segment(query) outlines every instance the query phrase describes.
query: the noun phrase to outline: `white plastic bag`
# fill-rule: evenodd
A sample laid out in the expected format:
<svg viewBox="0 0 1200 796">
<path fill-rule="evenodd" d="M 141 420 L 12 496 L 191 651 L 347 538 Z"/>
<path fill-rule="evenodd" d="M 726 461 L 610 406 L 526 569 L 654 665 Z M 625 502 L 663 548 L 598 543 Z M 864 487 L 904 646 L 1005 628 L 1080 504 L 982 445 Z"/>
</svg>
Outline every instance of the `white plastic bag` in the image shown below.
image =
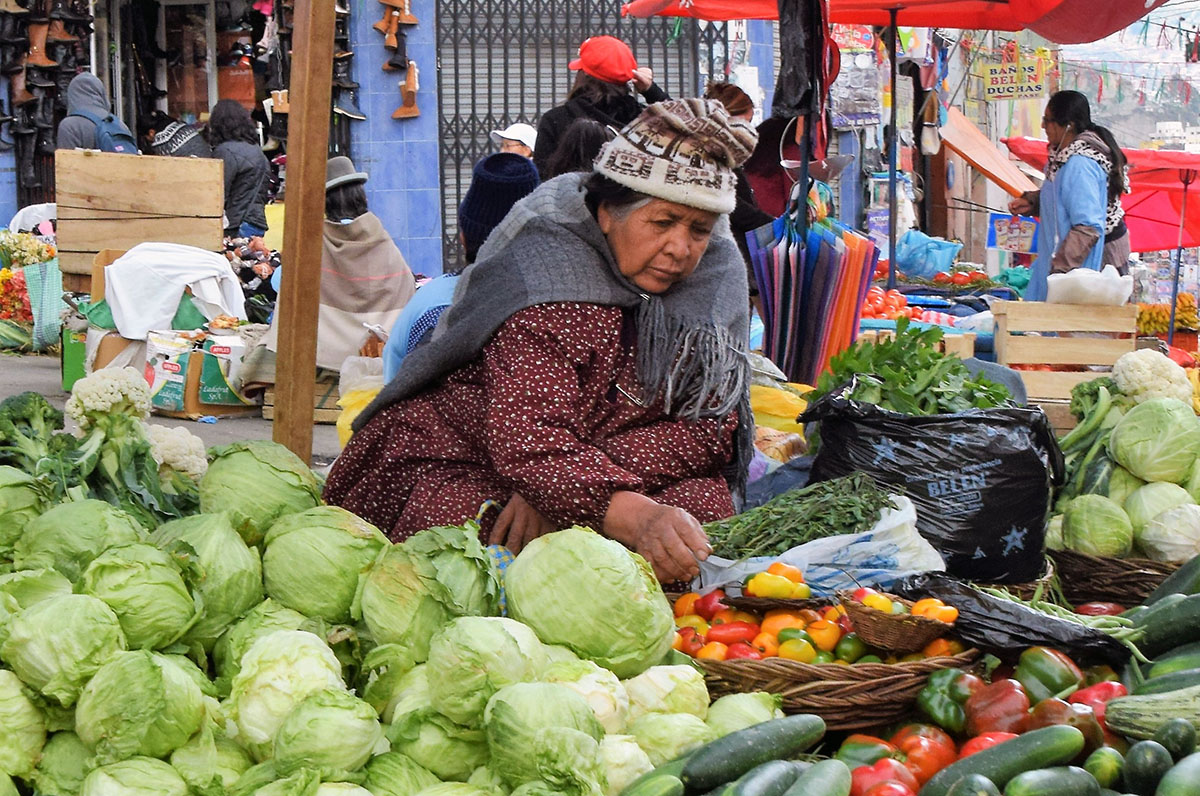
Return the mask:
<svg viewBox="0 0 1200 796">
<path fill-rule="evenodd" d="M 1087 268 L 1077 268 L 1065 274 L 1052 274 L 1047 277 L 1047 303 L 1103 305 L 1116 306 L 1125 304 L 1130 298 L 1133 288 L 1133 278 L 1128 275 L 1122 276 L 1112 265 L 1105 265 L 1102 271 L 1097 271 Z"/>
<path fill-rule="evenodd" d="M 737 593 L 747 578 L 766 569 L 770 563 L 777 560 L 802 570 L 815 595 L 828 596 L 841 589 L 851 589 L 867 585 L 887 588 L 898 579 L 916 572 L 945 570 L 945 564 L 939 553 L 916 530 L 916 509 L 906 496 L 894 497 L 897 509 L 884 509 L 877 524 L 868 532 L 823 538 L 795 547 L 776 557 L 758 557 L 735 561 L 714 556 L 700 563 L 700 575 L 692 585 L 693 589 L 704 593 L 720 587 Z"/>
</svg>

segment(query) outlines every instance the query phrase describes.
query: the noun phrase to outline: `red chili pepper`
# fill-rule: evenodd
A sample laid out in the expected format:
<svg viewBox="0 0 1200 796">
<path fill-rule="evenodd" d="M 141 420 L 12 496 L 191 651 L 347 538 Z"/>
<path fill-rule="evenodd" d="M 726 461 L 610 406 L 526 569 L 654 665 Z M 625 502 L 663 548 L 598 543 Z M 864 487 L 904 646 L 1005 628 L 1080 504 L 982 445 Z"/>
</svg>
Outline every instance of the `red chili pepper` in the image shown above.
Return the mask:
<svg viewBox="0 0 1200 796">
<path fill-rule="evenodd" d="M 866 796 L 871 789 L 882 783 L 897 783 L 908 788 L 914 794 L 919 788 L 916 778 L 898 761 L 889 757 L 881 759 L 871 766 L 860 766 L 852 771 L 852 783 L 850 796 Z"/>
<path fill-rule="evenodd" d="M 726 652 L 725 660 L 743 659 L 756 660 L 761 660 L 763 656 L 761 652 L 746 642 L 741 641 L 730 644 Z"/>
<path fill-rule="evenodd" d="M 989 732 L 975 737 L 964 743 L 960 750 L 958 760 L 964 758 L 1012 739 L 1018 737 L 1017 733 L 1007 732 Z"/>
<path fill-rule="evenodd" d="M 966 731 L 968 735 L 973 736 L 996 731 L 1020 733 L 1024 731 L 1030 706 L 1029 699 L 1019 682 L 1015 680 L 997 680 L 977 691 L 968 698 L 965 706 L 967 717 Z"/>
<path fill-rule="evenodd" d="M 1077 691 L 1070 696 L 1068 700 L 1071 703 L 1083 704 L 1091 708 L 1102 729 L 1107 731 L 1106 718 L 1106 705 L 1110 700 L 1129 695 L 1127 688 L 1119 682 L 1105 681 Z"/>
<path fill-rule="evenodd" d="M 1079 605 L 1075 609 L 1076 614 L 1088 616 L 1103 616 L 1108 615 L 1115 616 L 1124 613 L 1125 608 L 1118 604 L 1110 602 L 1090 602 Z"/>
<path fill-rule="evenodd" d="M 737 642 L 750 642 L 760 633 L 760 626 L 754 623 L 739 621 L 712 625 L 705 635 L 706 642 L 716 642 L 731 645 Z"/>
<path fill-rule="evenodd" d="M 718 611 L 728 607 L 723 601 L 725 595 L 724 591 L 719 588 L 700 597 L 695 603 L 693 610 L 707 621 L 711 621 L 714 614 Z"/>
</svg>

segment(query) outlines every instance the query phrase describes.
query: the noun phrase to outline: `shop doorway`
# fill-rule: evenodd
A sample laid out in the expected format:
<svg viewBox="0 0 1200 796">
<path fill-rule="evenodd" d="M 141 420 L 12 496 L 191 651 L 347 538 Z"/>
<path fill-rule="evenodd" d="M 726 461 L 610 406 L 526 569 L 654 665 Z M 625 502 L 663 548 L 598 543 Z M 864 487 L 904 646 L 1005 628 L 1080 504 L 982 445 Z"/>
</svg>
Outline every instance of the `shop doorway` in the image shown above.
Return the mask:
<svg viewBox="0 0 1200 796">
<path fill-rule="evenodd" d="M 722 76 L 729 57 L 726 24 L 667 18 L 636 19 L 620 17 L 620 4 L 607 0 L 438 0 L 437 25 L 440 160 L 444 263 L 454 262 L 458 256 L 457 208 L 468 187 L 475 161 L 494 150 L 487 134 L 517 121 L 536 125 L 540 114 L 565 99 L 572 76 L 567 65 L 577 54 L 578 46 L 587 36 L 608 34 L 629 42 L 640 64 L 652 67 L 658 83 L 673 97 L 699 96 L 710 75 Z"/>
</svg>

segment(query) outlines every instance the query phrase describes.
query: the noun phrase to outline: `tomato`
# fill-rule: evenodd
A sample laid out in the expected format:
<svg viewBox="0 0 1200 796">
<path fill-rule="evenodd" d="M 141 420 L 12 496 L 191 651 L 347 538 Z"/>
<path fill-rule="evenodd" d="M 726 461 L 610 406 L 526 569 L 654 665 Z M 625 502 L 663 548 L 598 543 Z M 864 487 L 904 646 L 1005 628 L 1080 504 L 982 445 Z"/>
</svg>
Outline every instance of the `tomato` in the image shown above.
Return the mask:
<svg viewBox="0 0 1200 796">
<path fill-rule="evenodd" d="M 1093 616 L 1112 615 L 1118 615 L 1126 611 L 1121 605 L 1109 602 L 1091 602 L 1079 605 L 1075 609 L 1076 614 Z"/>
<path fill-rule="evenodd" d="M 675 602 L 673 607 L 675 616 L 678 617 L 697 613 L 694 609 L 696 602 L 700 599 L 700 595 L 695 592 L 690 592 L 680 596 Z"/>
<path fill-rule="evenodd" d="M 673 648 L 690 656 L 695 657 L 705 645 L 704 637 L 697 633 L 696 628 L 687 627 L 679 629 L 676 633 Z"/>
<path fill-rule="evenodd" d="M 964 286 L 968 284 L 972 281 L 966 273 L 958 272 L 951 277 L 951 283 L 956 286 Z"/>
<path fill-rule="evenodd" d="M 950 274 L 945 272 L 938 272 L 933 278 L 934 284 L 949 284 L 952 282 L 952 278 Z"/>
<path fill-rule="evenodd" d="M 972 270 L 967 274 L 971 281 L 984 281 L 990 278 L 988 276 L 985 272 L 977 270 Z"/>
</svg>

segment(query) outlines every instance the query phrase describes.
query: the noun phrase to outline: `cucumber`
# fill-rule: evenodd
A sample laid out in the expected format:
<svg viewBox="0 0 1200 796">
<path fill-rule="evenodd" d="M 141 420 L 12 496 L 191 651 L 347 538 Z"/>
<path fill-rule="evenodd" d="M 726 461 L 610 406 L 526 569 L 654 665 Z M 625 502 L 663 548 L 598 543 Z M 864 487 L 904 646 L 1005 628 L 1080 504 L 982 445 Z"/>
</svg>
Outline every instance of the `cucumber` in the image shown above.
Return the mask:
<svg viewBox="0 0 1200 796">
<path fill-rule="evenodd" d="M 1171 755 L 1175 761 L 1179 761 L 1196 751 L 1197 732 L 1195 728 L 1187 719 L 1173 718 L 1166 722 L 1156 730 L 1153 740 L 1162 745 Z"/>
<path fill-rule="evenodd" d="M 1172 594 L 1180 594 L 1189 595 L 1200 592 L 1200 556 L 1196 556 L 1182 565 L 1162 582 L 1159 587 L 1154 590 L 1144 602 L 1146 606 L 1152 605 Z"/>
<path fill-rule="evenodd" d="M 675 786 L 668 781 L 672 779 L 679 780 L 685 764 L 691 757 L 694 751 L 668 762 L 642 775 L 631 783 L 621 792 L 620 796 L 668 796 L 660 790 L 661 786 L 654 784 L 656 780 L 667 779 L 671 789 Z"/>
<path fill-rule="evenodd" d="M 1195 753 L 1186 757 L 1170 769 L 1161 779 L 1155 792 L 1155 796 L 1194 796 L 1200 792 L 1200 753 Z"/>
<path fill-rule="evenodd" d="M 1138 796 L 1153 796 L 1160 780 L 1172 766 L 1174 762 L 1168 750 L 1156 741 L 1144 740 L 1132 745 L 1125 757 L 1124 779 L 1126 788 Z"/>
<path fill-rule="evenodd" d="M 783 796 L 849 796 L 852 785 L 851 771 L 846 764 L 839 760 L 831 759 L 818 762 L 802 773 Z"/>
<path fill-rule="evenodd" d="M 1111 747 L 1101 747 L 1092 752 L 1084 762 L 1083 768 L 1094 777 L 1100 786 L 1104 788 L 1113 787 L 1121 783 L 1124 766 L 1124 758 L 1119 751 Z"/>
<path fill-rule="evenodd" d="M 1200 684 L 1200 668 L 1189 669 L 1171 672 L 1167 674 L 1161 674 L 1138 685 L 1130 692 L 1134 695 L 1164 693 L 1178 690 Z"/>
<path fill-rule="evenodd" d="M 1133 617 L 1134 627 L 1142 630 L 1143 634 L 1137 643 L 1140 650 L 1147 656 L 1154 657 L 1186 643 L 1200 641 L 1200 594 L 1185 596 L 1176 594 L 1168 596 L 1146 611 Z"/>
<path fill-rule="evenodd" d="M 782 796 L 795 781 L 800 773 L 795 763 L 783 760 L 772 760 L 755 767 L 741 777 L 724 792 L 730 796 Z"/>
<path fill-rule="evenodd" d="M 922 787 L 920 796 L 947 796 L 950 787 L 967 774 L 980 774 L 988 778 L 998 787 L 1005 787 L 1011 779 L 1024 772 L 1051 766 L 1063 765 L 1076 757 L 1083 750 L 1084 740 L 1082 733 L 1072 726 L 1055 725 L 1034 730 L 974 754 L 941 770 Z"/>
<path fill-rule="evenodd" d="M 1164 693 L 1123 697 L 1110 701 L 1106 707 L 1106 723 L 1109 730 L 1134 739 L 1151 739 L 1159 727 L 1171 718 L 1185 718 L 1200 729 L 1200 685 Z"/>
<path fill-rule="evenodd" d="M 953 785 L 948 792 L 947 796 L 1001 796 L 1000 792 L 993 782 L 986 777 L 978 774 L 968 774 Z"/>
<path fill-rule="evenodd" d="M 756 766 L 769 761 L 792 757 L 806 750 L 822 738 L 825 731 L 825 723 L 820 717 L 809 714 L 798 714 L 768 721 L 731 733 L 708 743 L 694 751 L 683 767 L 680 778 L 689 791 L 700 792 L 708 791 L 724 782 L 735 780 Z"/>
<path fill-rule="evenodd" d="M 1151 679 L 1171 673 L 1200 667 L 1200 642 L 1193 642 L 1175 648 L 1159 656 L 1149 668 L 1146 673 L 1147 678 Z"/>
<path fill-rule="evenodd" d="M 622 796 L 630 796 L 634 794 L 638 796 L 683 796 L 685 788 L 682 782 L 677 776 L 669 774 L 662 774 L 639 784 L 635 790 L 633 784 L 622 792 Z"/>
<path fill-rule="evenodd" d="M 1100 787 L 1096 780 L 1084 769 L 1073 766 L 1040 769 L 1021 773 L 1008 783 L 1004 792 L 1005 796 L 1099 796 Z"/>
</svg>

